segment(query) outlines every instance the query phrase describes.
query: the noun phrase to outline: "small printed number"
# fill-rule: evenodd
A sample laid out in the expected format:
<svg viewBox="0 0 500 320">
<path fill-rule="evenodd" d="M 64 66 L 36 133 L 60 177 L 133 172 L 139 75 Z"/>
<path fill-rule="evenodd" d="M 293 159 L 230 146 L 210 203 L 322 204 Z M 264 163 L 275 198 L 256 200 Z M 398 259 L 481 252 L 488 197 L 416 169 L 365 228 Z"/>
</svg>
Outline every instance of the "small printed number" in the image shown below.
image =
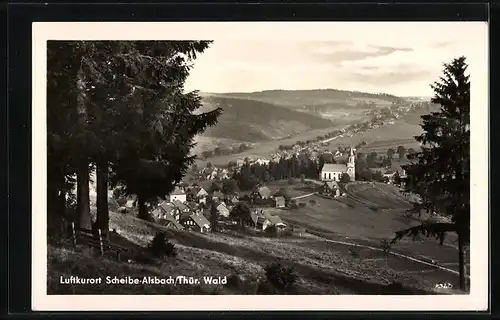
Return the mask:
<svg viewBox="0 0 500 320">
<path fill-rule="evenodd" d="M 435 288 L 442 289 L 451 289 L 453 287 L 452 284 L 448 283 L 437 283 L 435 286 Z"/>
</svg>

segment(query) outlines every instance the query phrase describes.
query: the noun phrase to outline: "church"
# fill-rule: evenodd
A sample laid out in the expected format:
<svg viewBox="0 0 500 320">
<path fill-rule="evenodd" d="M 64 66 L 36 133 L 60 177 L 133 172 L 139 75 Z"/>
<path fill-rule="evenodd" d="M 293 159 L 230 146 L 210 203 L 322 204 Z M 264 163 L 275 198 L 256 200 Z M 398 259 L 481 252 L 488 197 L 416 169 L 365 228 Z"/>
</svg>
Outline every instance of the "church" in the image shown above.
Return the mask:
<svg viewBox="0 0 500 320">
<path fill-rule="evenodd" d="M 355 157 L 353 147 L 350 148 L 350 153 L 348 158 L 347 165 L 341 164 L 337 164 L 325 163 L 321 169 L 320 178 L 321 181 L 340 181 L 343 173 L 347 173 L 350 177 L 350 181 L 355 181 Z"/>
</svg>

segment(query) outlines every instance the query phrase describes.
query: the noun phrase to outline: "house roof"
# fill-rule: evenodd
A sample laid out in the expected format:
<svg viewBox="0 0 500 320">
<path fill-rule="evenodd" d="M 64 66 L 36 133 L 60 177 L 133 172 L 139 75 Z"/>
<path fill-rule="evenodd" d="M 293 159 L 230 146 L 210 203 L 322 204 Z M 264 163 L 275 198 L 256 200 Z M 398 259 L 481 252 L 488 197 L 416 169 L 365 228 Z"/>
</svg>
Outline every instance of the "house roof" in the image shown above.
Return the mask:
<svg viewBox="0 0 500 320">
<path fill-rule="evenodd" d="M 274 225 L 280 224 L 284 224 L 282 220 L 279 216 L 270 216 L 266 218 Z"/>
<path fill-rule="evenodd" d="M 335 188 L 339 188 L 339 185 L 337 181 L 329 181 L 325 183 L 328 187 L 332 189 Z"/>
<path fill-rule="evenodd" d="M 185 195 L 185 194 L 184 190 L 179 187 L 176 187 L 172 193 L 169 194 L 172 195 Z"/>
<path fill-rule="evenodd" d="M 178 222 L 177 221 L 171 214 L 166 214 L 164 218 L 162 219 L 166 222 L 168 222 L 170 223 L 178 229 L 184 229 L 182 225 Z M 164 224 L 166 224 L 165 222 Z"/>
<path fill-rule="evenodd" d="M 179 200 L 176 200 L 172 201 L 172 204 L 176 207 L 181 210 L 189 210 L 190 208 L 186 205 L 180 201 Z"/>
<path fill-rule="evenodd" d="M 258 220 L 259 216 L 254 212 L 251 212 L 250 215 L 250 217 L 253 223 L 256 224 Z"/>
<path fill-rule="evenodd" d="M 219 202 L 221 203 L 217 204 L 216 208 L 217 208 L 219 211 L 221 207 L 228 209 L 228 208 L 223 202 Z"/>
<path fill-rule="evenodd" d="M 193 202 L 189 201 L 191 202 L 186 202 L 186 204 L 185 205 L 191 209 L 194 210 L 198 209 L 198 204 L 194 202 Z"/>
<path fill-rule="evenodd" d="M 258 191 L 262 198 L 263 197 L 269 197 L 271 194 L 271 190 L 267 187 L 264 186 L 264 187 L 259 188 Z"/>
<path fill-rule="evenodd" d="M 224 194 L 222 192 L 216 191 L 214 193 L 213 191 L 212 197 L 216 197 L 220 199 L 224 198 Z"/>
<path fill-rule="evenodd" d="M 325 163 L 321 171 L 332 172 L 346 172 L 347 170 L 347 166 L 343 164 L 335 164 Z"/>
<path fill-rule="evenodd" d="M 204 217 L 206 216 L 193 214 L 189 216 L 198 226 L 202 228 L 203 227 L 208 226 L 209 228 L 210 224 L 209 221 Z"/>
<path fill-rule="evenodd" d="M 171 213 L 175 211 L 175 208 L 168 204 L 169 203 L 163 202 L 160 204 L 160 208 L 165 212 L 170 214 Z"/>
</svg>

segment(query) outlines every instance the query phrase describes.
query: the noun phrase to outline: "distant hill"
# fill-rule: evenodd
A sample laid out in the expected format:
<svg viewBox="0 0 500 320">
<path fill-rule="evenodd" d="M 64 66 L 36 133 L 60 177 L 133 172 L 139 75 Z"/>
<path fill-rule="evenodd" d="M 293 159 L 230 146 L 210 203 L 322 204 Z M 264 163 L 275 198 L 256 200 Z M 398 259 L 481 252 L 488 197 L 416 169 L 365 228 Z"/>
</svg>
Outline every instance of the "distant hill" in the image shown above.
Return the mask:
<svg viewBox="0 0 500 320">
<path fill-rule="evenodd" d="M 245 93 L 201 93 L 205 96 L 231 97 L 235 98 L 256 100 L 286 107 L 297 108 L 301 108 L 305 106 L 315 106 L 332 104 L 332 105 L 356 107 L 358 101 L 373 101 L 377 104 L 389 104 L 393 102 L 397 102 L 402 100 L 402 98 L 388 94 L 379 94 L 331 89 L 319 89 L 315 90 L 269 90 L 257 92 Z"/>
<path fill-rule="evenodd" d="M 353 120 L 359 120 L 359 116 L 370 109 L 387 106 L 401 101 L 406 99 L 392 95 L 386 94 L 377 94 L 354 91 L 348 91 L 332 89 L 318 89 L 316 90 L 271 90 L 247 93 L 201 93 L 203 97 L 235 98 L 263 102 L 300 112 L 318 116 L 323 118 L 332 120 L 349 117 Z"/>
<path fill-rule="evenodd" d="M 217 95 L 212 96 L 204 94 L 203 101 L 204 107 L 199 111 L 204 112 L 220 107 L 224 110 L 216 126 L 208 128 L 202 136 L 207 137 L 220 138 L 250 142 L 254 142 L 274 140 L 287 137 L 291 135 L 298 134 L 310 130 L 326 128 L 333 126 L 332 121 L 313 115 L 295 111 L 278 105 L 251 99 L 229 97 Z"/>
</svg>

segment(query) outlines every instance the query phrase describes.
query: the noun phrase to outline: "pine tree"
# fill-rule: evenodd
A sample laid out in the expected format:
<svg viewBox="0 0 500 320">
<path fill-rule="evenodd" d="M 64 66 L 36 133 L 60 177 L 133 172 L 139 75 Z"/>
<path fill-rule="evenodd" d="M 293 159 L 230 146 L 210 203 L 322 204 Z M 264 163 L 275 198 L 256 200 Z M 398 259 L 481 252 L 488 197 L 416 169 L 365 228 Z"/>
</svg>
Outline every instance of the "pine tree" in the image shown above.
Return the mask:
<svg viewBox="0 0 500 320">
<path fill-rule="evenodd" d="M 406 171 L 407 177 L 405 183 L 406 192 L 418 194 L 422 200 L 414 204 L 411 213 L 418 214 L 424 212 L 431 213 L 435 212 L 452 218 L 450 223 L 424 223 L 420 226 L 398 231 L 392 243 L 407 235 L 415 237 L 421 234 L 436 237 L 442 245 L 446 232 L 454 232 L 458 235 L 460 288 L 466 291 L 465 251 L 470 239 L 470 128 L 470 86 L 469 77 L 466 73 L 467 65 L 464 57 L 459 57 L 448 64 L 444 64 L 443 76 L 431 86 L 435 94 L 431 101 L 441 106 L 439 111 L 421 116 L 423 122 L 421 126 L 425 132 L 421 135 L 414 138 L 422 144 L 421 151 L 407 155 L 411 163 L 403 167 Z"/>
</svg>

